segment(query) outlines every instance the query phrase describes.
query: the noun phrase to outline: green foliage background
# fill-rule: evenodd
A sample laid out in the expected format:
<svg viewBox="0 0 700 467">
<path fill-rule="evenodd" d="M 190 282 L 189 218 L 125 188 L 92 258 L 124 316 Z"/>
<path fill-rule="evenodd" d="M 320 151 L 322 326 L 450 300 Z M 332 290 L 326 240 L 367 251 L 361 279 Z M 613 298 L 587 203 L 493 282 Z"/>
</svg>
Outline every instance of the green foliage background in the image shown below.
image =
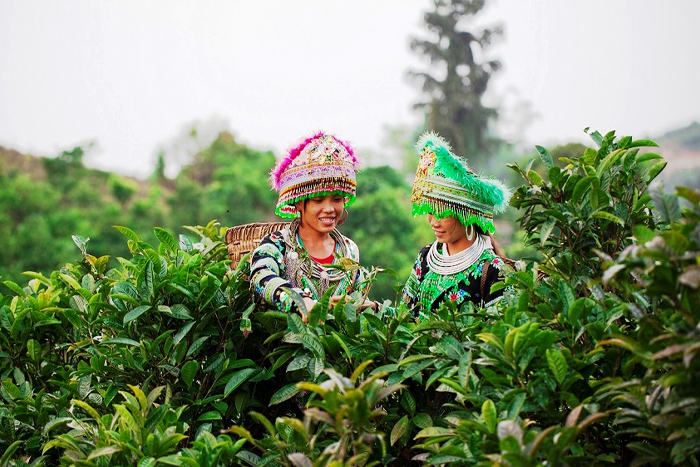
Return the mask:
<svg viewBox="0 0 700 467">
<path fill-rule="evenodd" d="M 277 199 L 269 184 L 268 174 L 275 163 L 275 156 L 270 152 L 257 151 L 240 144 L 229 133 L 222 133 L 210 146 L 205 148 L 172 181 L 163 177 L 162 170 L 146 181 L 138 181 L 114 174 L 86 168 L 82 163 L 83 149 L 77 148 L 54 159 L 42 159 L 3 152 L 0 167 L 0 232 L 7 241 L 0 253 L 0 277 L 21 283 L 23 271 L 35 271 L 47 274 L 52 270 L 77 259 L 70 235 L 79 235 L 90 240 L 91 251 L 97 256 L 108 254 L 113 257 L 127 255 L 128 251 L 114 225 L 128 225 L 136 231 L 145 232 L 146 241 L 156 240 L 150 232 L 154 224 L 177 233 L 185 233 L 183 226 L 205 224 L 215 218 L 225 227 L 247 223 L 277 220 L 273 210 Z M 376 297 L 393 297 L 396 284 L 406 276 L 420 245 L 431 239 L 429 233 L 419 220 L 411 220 L 409 203 L 410 185 L 398 172 L 389 167 L 367 167 L 358 176 L 359 191 L 357 203 L 349 209 L 349 221 L 340 229 L 359 244 L 364 266 L 376 265 L 396 271 L 398 276 L 383 275 L 373 289 Z M 23 160 L 31 169 L 17 170 L 17 159 Z"/>
</svg>

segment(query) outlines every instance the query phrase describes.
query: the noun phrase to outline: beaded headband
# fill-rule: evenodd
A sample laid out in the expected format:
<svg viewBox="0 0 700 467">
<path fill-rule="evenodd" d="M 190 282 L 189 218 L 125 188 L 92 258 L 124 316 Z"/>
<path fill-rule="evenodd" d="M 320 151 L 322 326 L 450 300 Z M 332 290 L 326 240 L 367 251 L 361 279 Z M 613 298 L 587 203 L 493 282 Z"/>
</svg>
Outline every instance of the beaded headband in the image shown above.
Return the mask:
<svg viewBox="0 0 700 467">
<path fill-rule="evenodd" d="M 278 163 L 271 173 L 271 183 L 273 187 L 279 194 L 279 198 L 276 208 L 276 213 L 280 216 L 286 218 L 298 217 L 299 213 L 295 205 L 299 201 L 318 196 L 323 196 L 331 194 L 339 194 L 347 198 L 346 206 L 354 202 L 356 194 L 356 171 L 358 167 L 358 161 L 351 146 L 332 135 L 322 132 L 318 133 L 304 140 L 297 146 L 288 151 L 287 155 Z"/>
<path fill-rule="evenodd" d="M 413 185 L 411 198 L 413 215 L 434 214 L 437 218 L 455 217 L 465 226 L 476 224 L 485 232 L 491 233 L 495 231 L 493 216 L 506 210 L 511 194 L 511 190 L 498 180 L 478 176 L 470 170 L 465 159 L 454 155 L 451 151 L 449 143 L 434 132 L 428 132 L 421 136 L 415 146 L 421 156 Z"/>
</svg>

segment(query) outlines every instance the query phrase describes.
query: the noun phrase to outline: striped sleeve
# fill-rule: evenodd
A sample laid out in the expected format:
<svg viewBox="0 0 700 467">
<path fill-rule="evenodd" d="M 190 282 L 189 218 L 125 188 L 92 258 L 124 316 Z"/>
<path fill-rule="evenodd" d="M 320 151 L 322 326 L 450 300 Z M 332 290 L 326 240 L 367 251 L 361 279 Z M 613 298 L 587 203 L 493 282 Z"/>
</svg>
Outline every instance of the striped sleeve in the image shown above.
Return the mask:
<svg viewBox="0 0 700 467">
<path fill-rule="evenodd" d="M 289 295 L 282 288 L 291 288 L 301 295 L 305 294 L 302 289 L 293 287 L 292 283 L 287 280 L 285 274 L 285 264 L 284 260 L 286 249 L 282 234 L 278 232 L 273 232 L 263 238 L 260 245 L 253 251 L 251 265 L 251 288 L 257 301 L 268 305 L 286 313 L 297 312 L 298 307 Z"/>
</svg>

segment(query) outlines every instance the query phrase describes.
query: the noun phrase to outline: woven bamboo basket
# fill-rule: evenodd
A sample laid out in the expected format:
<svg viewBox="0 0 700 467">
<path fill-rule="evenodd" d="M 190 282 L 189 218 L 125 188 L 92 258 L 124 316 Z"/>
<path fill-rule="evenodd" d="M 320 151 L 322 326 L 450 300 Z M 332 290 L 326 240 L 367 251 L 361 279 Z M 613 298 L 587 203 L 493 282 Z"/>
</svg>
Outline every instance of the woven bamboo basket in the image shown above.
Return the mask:
<svg viewBox="0 0 700 467">
<path fill-rule="evenodd" d="M 228 228 L 226 232 L 225 238 L 228 254 L 234 268 L 237 266 L 243 256 L 257 247 L 264 236 L 272 232 L 279 231 L 289 224 L 287 222 L 260 222 L 241 225 Z"/>
</svg>

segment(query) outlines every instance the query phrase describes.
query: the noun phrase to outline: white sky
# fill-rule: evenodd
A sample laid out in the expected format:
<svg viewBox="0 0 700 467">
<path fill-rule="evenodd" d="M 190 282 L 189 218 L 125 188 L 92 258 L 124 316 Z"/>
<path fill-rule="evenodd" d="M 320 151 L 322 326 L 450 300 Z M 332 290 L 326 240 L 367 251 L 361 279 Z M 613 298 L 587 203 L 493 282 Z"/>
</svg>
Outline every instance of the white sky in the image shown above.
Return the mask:
<svg viewBox="0 0 700 467">
<path fill-rule="evenodd" d="M 432 0 L 210 0 L 204 1 L 0 0 L 0 145 L 41 156 L 54 156 L 79 144 L 95 143 L 88 151 L 88 164 L 143 178 L 152 172 L 158 149 L 175 154 L 174 145 L 194 122 L 204 122 L 202 139 L 207 140 L 206 130 L 231 129 L 239 141 L 257 148 L 280 151 L 314 130 L 325 129 L 353 142 L 363 152 L 381 157 L 385 153 L 386 126 L 411 126 L 420 120 L 410 106 L 420 98 L 418 84 L 408 81 L 406 71 L 428 66 L 409 50 L 410 36 L 423 35 L 422 17 Z M 491 80 L 490 99 L 503 105 L 502 134 L 527 145 L 589 140 L 582 132 L 584 127 L 650 138 L 700 119 L 700 0 L 490 0 L 478 20 L 480 24 L 502 23 L 505 37 L 490 49 L 489 56 L 502 60 L 503 70 Z"/>
</svg>

